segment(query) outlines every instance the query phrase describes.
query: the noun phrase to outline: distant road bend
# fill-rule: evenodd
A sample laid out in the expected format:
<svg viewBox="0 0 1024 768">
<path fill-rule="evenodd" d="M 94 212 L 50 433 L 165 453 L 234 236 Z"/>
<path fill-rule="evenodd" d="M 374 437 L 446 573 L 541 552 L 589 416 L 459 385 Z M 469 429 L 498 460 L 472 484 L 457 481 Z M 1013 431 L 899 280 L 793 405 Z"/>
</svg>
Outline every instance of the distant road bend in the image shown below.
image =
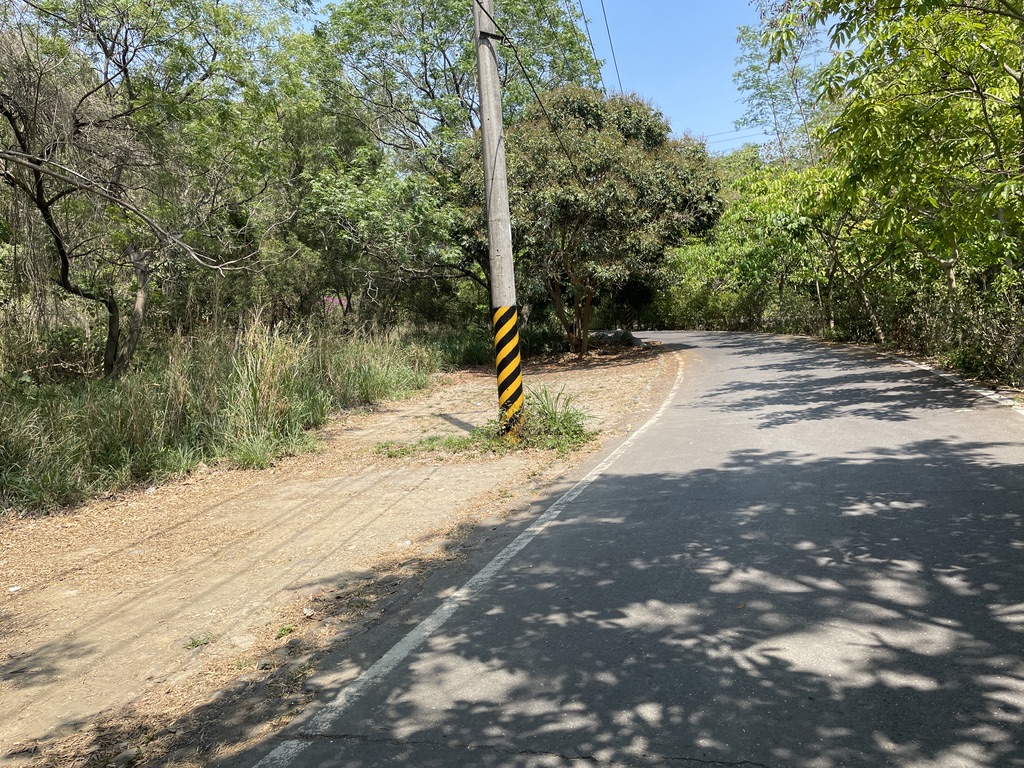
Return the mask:
<svg viewBox="0 0 1024 768">
<path fill-rule="evenodd" d="M 417 631 L 376 628 L 382 653 L 363 659 L 363 678 L 335 688 L 302 722 L 243 758 L 239 766 L 312 768 L 498 766 L 767 766 L 771 768 L 1013 768 L 1024 763 L 1024 417 L 1012 408 L 951 380 L 866 350 L 797 338 L 739 334 L 665 332 L 643 335 L 675 349 L 683 362 L 681 379 L 660 411 L 446 603 L 434 596 Z"/>
</svg>

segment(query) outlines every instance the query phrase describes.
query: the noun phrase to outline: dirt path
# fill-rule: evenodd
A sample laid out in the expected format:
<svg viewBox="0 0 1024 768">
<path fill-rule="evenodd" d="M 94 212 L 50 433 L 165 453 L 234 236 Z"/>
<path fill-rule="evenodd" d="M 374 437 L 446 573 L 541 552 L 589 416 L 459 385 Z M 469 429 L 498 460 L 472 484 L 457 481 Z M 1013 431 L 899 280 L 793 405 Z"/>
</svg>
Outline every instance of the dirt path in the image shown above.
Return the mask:
<svg viewBox="0 0 1024 768">
<path fill-rule="evenodd" d="M 489 372 L 467 372 L 441 377 L 432 389 L 409 400 L 386 404 L 375 412 L 340 416 L 326 431 L 321 452 L 286 460 L 267 472 L 206 469 L 181 482 L 87 505 L 71 514 L 32 520 L 0 520 L 0 765 L 203 765 L 226 748 L 195 713 L 226 696 L 241 696 L 265 729 L 280 726 L 310 694 L 301 685 L 320 653 L 338 646 L 363 614 L 403 578 L 412 578 L 457 555 L 457 539 L 477 522 L 526 507 L 537 489 L 581 460 L 541 451 L 502 456 L 387 459 L 373 450 L 382 441 L 411 442 L 425 435 L 459 433 L 493 418 L 493 382 Z M 674 365 L 654 352 L 634 352 L 527 370 L 529 384 L 574 394 L 603 438 L 630 427 L 625 420 Z M 234 746 L 261 734 L 239 727 Z"/>
</svg>

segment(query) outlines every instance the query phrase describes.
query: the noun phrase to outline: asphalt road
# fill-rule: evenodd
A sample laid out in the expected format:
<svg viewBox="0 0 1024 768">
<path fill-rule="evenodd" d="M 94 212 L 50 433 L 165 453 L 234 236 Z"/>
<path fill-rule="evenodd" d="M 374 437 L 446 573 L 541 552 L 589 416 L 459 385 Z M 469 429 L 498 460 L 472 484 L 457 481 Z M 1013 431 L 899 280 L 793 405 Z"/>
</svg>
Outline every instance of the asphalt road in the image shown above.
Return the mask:
<svg viewBox="0 0 1024 768">
<path fill-rule="evenodd" d="M 683 378 L 658 414 L 471 584 L 458 592 L 357 681 L 322 703 L 304 721 L 248 759 L 262 768 L 351 768 L 375 766 L 769 766 L 773 768 L 1024 766 L 1024 415 L 960 384 L 871 352 L 788 337 L 666 332 L 649 336 L 681 350 Z"/>
</svg>

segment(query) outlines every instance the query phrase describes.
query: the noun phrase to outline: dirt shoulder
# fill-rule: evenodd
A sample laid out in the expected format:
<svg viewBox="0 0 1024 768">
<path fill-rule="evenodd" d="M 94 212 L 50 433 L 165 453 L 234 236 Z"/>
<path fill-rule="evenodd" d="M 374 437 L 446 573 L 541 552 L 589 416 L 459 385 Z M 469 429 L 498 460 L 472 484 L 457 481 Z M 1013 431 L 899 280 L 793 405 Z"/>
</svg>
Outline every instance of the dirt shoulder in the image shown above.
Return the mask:
<svg viewBox="0 0 1024 768">
<path fill-rule="evenodd" d="M 498 526 L 507 515 L 528 508 L 544 488 L 610 440 L 632 428 L 674 373 L 675 359 L 656 350 L 632 351 L 526 367 L 528 385 L 573 394 L 601 435 L 586 451 L 567 457 L 541 450 L 498 456 L 442 456 L 390 460 L 373 449 L 383 441 L 412 442 L 426 435 L 462 433 L 494 417 L 494 385 L 490 372 L 472 371 L 441 375 L 430 389 L 408 400 L 387 403 L 371 412 L 340 414 L 324 432 L 321 451 L 289 459 L 264 472 L 205 469 L 180 482 L 92 503 L 65 515 L 0 522 L 0 764 L 70 766 L 135 765 L 202 766 L 227 757 L 287 722 L 314 693 L 305 684 L 323 654 L 338 651 L 388 596 L 459 556 L 461 543 L 481 521 Z"/>
</svg>

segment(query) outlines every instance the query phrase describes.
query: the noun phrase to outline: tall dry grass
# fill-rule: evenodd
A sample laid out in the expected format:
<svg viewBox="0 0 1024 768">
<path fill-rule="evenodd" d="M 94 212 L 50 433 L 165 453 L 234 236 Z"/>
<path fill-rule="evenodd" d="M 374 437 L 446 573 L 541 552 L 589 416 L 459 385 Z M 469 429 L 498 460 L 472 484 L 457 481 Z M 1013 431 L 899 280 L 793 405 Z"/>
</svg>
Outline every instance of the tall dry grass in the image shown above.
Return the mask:
<svg viewBox="0 0 1024 768">
<path fill-rule="evenodd" d="M 36 381 L 22 374 L 0 378 L 0 509 L 37 512 L 77 502 L 100 493 L 186 474 L 200 462 L 225 462 L 238 467 L 265 467 L 279 457 L 309 448 L 315 441 L 308 430 L 323 425 L 334 410 L 402 395 L 425 386 L 442 357 L 425 344 L 392 339 L 345 338 L 329 333 L 287 334 L 255 323 L 233 337 L 211 335 L 195 338 L 174 336 L 137 371 L 119 380 L 76 379 L 59 382 Z"/>
</svg>

